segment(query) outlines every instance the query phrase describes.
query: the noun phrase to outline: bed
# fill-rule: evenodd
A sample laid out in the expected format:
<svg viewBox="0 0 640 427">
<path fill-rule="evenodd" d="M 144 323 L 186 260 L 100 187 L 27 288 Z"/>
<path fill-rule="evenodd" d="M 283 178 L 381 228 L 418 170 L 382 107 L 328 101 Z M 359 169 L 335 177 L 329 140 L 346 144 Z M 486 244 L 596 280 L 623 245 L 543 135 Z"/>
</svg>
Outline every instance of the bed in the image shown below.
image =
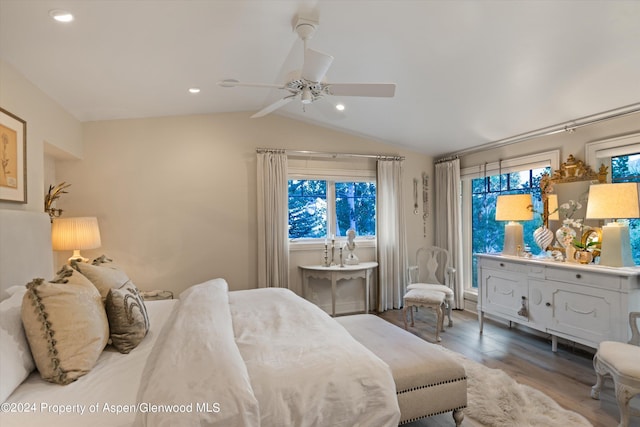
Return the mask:
<svg viewBox="0 0 640 427">
<path fill-rule="evenodd" d="M 148 331 L 140 343 L 128 353 L 122 353 L 107 344 L 90 371 L 66 385 L 55 384 L 42 379 L 37 369 L 21 380 L 5 365 L 0 380 L 4 394 L 0 422 L 2 426 L 167 426 L 179 425 L 226 426 L 397 426 L 400 418 L 393 377 L 388 365 L 358 342 L 341 326 L 320 309 L 288 290 L 272 288 L 230 292 L 224 279 L 218 278 L 190 287 L 177 300 L 145 301 Z M 0 304 L 17 300 L 16 292 L 35 277 L 54 276 L 48 216 L 40 213 L 0 210 Z M 16 307 L 2 311 L 2 340 L 18 338 L 6 332 L 16 314 Z M 2 354 L 0 364 L 7 365 L 14 355 Z M 9 378 L 18 384 L 9 385 Z M 3 346 L 4 353 L 11 346 Z"/>
</svg>

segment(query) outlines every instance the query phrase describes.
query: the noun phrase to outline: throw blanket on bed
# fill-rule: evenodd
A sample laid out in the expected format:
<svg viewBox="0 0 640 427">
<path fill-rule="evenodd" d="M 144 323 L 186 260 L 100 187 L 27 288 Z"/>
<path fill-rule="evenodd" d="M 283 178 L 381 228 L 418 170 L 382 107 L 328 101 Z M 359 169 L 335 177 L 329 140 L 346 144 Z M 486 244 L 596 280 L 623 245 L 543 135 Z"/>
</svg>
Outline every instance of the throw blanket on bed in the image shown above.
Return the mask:
<svg viewBox="0 0 640 427">
<path fill-rule="evenodd" d="M 251 427 L 260 426 L 258 404 L 253 394 L 245 365 L 234 341 L 231 315 L 229 309 L 227 283 L 220 278 L 190 288 L 180 295 L 180 301 L 163 329 L 145 366 L 138 395 L 138 410 L 135 425 L 150 426 L 244 426 Z"/>
<path fill-rule="evenodd" d="M 247 426 L 278 427 L 313 427 L 397 426 L 400 416 L 392 375 L 387 365 L 351 337 L 347 331 L 319 308 L 287 290 L 273 288 L 228 292 L 225 280 L 217 279 L 191 288 L 181 294 L 180 301 L 158 340 L 146 367 L 138 395 L 138 402 L 149 406 L 147 413 L 138 414 L 136 425 L 159 426 L 208 426 L 241 427 Z M 173 406 L 174 412 L 157 410 Z M 151 405 L 169 405 L 157 407 L 151 412 Z"/>
</svg>

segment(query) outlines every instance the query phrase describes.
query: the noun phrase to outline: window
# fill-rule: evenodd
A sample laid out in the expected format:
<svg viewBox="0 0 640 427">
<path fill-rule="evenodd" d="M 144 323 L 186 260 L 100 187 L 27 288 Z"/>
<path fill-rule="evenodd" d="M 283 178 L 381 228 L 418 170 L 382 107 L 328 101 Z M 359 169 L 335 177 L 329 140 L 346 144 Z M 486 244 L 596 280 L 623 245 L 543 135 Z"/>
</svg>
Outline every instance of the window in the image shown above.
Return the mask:
<svg viewBox="0 0 640 427">
<path fill-rule="evenodd" d="M 612 182 L 640 182 L 640 152 L 628 155 L 617 156 L 611 157 L 611 166 Z M 634 263 L 640 266 L 640 219 L 629 219 L 629 229 L 632 253 L 634 258 Z"/>
<path fill-rule="evenodd" d="M 550 172 L 550 168 L 546 167 L 508 173 L 472 179 L 471 185 L 472 193 L 472 219 L 471 223 L 472 245 L 472 287 L 477 289 L 477 260 L 476 253 L 488 253 L 501 252 L 504 238 L 504 222 L 495 220 L 496 201 L 498 196 L 502 194 L 532 194 L 533 206 L 534 211 L 541 212 L 542 206 L 539 183 L 543 172 Z M 526 221 L 522 223 L 524 229 L 523 233 L 526 246 L 530 247 L 532 253 L 536 254 L 540 253 L 540 248 L 536 246 L 533 240 L 533 231 L 542 225 L 541 215 L 535 215 L 533 221 Z"/>
<path fill-rule="evenodd" d="M 560 162 L 560 154 L 559 150 L 545 152 L 466 167 L 461 170 L 462 188 L 462 226 L 463 237 L 462 279 L 465 290 L 465 298 L 475 300 L 477 293 L 476 253 L 491 252 L 501 252 L 504 238 L 504 222 L 495 222 L 495 205 L 498 194 L 533 193 L 533 209 L 537 212 L 541 211 L 541 205 L 539 189 L 539 180 L 544 171 L 558 169 Z M 525 242 L 535 254 L 539 251 L 533 240 L 533 232 L 542 222 L 540 215 L 534 215 L 534 220 L 523 222 Z"/>
<path fill-rule="evenodd" d="M 289 179 L 288 184 L 289 231 L 289 239 L 303 239 L 326 238 L 330 236 L 346 236 L 348 229 L 353 228 L 358 236 L 375 236 L 376 226 L 376 186 L 375 181 L 308 179 Z"/>
</svg>

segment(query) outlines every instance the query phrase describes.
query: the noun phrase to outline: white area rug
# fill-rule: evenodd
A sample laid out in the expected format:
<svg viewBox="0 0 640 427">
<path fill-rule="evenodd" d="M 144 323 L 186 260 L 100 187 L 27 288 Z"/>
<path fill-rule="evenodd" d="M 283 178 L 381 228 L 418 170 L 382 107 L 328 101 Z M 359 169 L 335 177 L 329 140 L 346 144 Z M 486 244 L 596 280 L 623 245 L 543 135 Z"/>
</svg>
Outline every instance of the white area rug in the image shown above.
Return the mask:
<svg viewBox="0 0 640 427">
<path fill-rule="evenodd" d="M 590 427 L 593 425 L 581 415 L 563 408 L 547 395 L 534 388 L 518 383 L 502 370 L 488 368 L 459 354 L 439 346 L 437 347 L 451 355 L 464 365 L 468 379 L 468 407 L 464 410 L 465 418 L 472 418 L 474 422 L 489 427 Z"/>
</svg>

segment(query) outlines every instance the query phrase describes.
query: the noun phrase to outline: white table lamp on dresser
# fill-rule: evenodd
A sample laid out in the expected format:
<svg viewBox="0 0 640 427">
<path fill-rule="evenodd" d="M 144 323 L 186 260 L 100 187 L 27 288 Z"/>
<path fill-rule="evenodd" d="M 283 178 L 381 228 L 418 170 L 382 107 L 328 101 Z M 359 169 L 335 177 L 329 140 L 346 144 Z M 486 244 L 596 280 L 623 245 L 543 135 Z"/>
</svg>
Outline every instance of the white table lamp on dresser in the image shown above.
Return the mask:
<svg viewBox="0 0 640 427">
<path fill-rule="evenodd" d="M 533 220 L 533 211 L 529 208 L 532 204 L 532 198 L 530 194 L 513 194 L 511 195 L 501 195 L 497 197 L 495 219 L 498 221 L 510 221 L 505 226 L 503 252 L 504 255 L 518 255 L 518 246 L 521 251 L 524 247 L 523 230 L 523 225 L 515 221 Z"/>
<path fill-rule="evenodd" d="M 635 265 L 632 255 L 628 225 L 614 220 L 621 219 L 640 218 L 640 183 L 615 183 L 611 184 L 599 184 L 590 186 L 586 217 L 590 219 L 615 219 L 602 228 L 602 238 L 600 264 L 615 267 L 627 267 Z"/>
</svg>

